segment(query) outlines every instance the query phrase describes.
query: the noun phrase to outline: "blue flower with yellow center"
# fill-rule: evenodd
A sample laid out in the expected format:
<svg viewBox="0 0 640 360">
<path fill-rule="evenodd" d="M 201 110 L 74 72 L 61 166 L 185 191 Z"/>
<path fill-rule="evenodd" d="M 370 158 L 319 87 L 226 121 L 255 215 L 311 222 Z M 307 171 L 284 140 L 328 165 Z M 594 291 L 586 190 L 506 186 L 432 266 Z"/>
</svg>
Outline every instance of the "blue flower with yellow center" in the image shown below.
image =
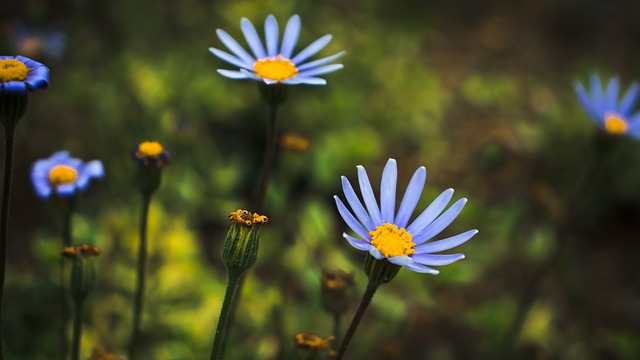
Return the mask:
<svg viewBox="0 0 640 360">
<path fill-rule="evenodd" d="M 300 18 L 297 14 L 290 18 L 286 26 L 280 47 L 279 45 L 279 31 L 278 24 L 274 16 L 268 15 L 264 26 L 266 45 L 265 47 L 252 23 L 246 18 L 241 19 L 241 28 L 248 45 L 254 55 L 250 54 L 227 33 L 223 30 L 217 28 L 216 32 L 219 38 L 232 54 L 213 48 L 208 49 L 217 57 L 241 69 L 237 71 L 218 69 L 219 73 L 228 78 L 235 79 L 250 79 L 270 84 L 280 83 L 291 84 L 325 85 L 327 81 L 317 76 L 344 68 L 342 64 L 329 64 L 344 55 L 344 51 L 331 56 L 309 62 L 305 62 L 326 46 L 332 40 L 332 35 L 325 35 L 312 43 L 292 57 L 300 32 Z"/>
<path fill-rule="evenodd" d="M 31 176 L 32 183 L 38 196 L 42 198 L 48 198 L 53 194 L 64 197 L 72 196 L 78 191 L 82 191 L 88 186 L 89 182 L 92 178 L 100 178 L 104 177 L 104 169 L 102 163 L 97 160 L 90 161 L 86 163 L 78 159 L 70 157 L 68 151 L 61 151 L 55 153 L 49 158 L 36 161 L 32 167 Z"/>
<path fill-rule="evenodd" d="M 599 127 L 611 135 L 629 135 L 635 138 L 640 138 L 640 112 L 632 114 L 633 108 L 638 99 L 639 90 L 638 85 L 634 83 L 628 90 L 622 99 L 623 100 L 619 100 L 619 80 L 615 78 L 610 79 L 604 92 L 602 91 L 602 87 L 600 79 L 598 75 L 592 75 L 590 83 L 590 94 L 588 94 L 581 83 L 576 83 L 575 87 L 578 98 L 584 110 Z"/>
<path fill-rule="evenodd" d="M 357 166 L 359 185 L 364 204 L 360 200 L 346 177 L 342 176 L 342 185 L 345 197 L 351 209 L 347 208 L 338 196 L 334 196 L 340 214 L 348 226 L 360 239 L 356 238 L 344 233 L 344 238 L 356 249 L 369 252 L 377 260 L 387 259 L 392 264 L 404 267 L 415 272 L 436 274 L 440 272 L 427 266 L 447 265 L 464 258 L 464 254 L 433 254 L 451 249 L 462 244 L 479 232 L 474 229 L 442 240 L 430 241 L 452 223 L 462 210 L 467 201 L 464 197 L 445 210 L 453 195 L 454 189 L 448 189 L 441 193 L 419 216 L 409 223 L 423 190 L 426 180 L 426 170 L 423 166 L 416 170 L 411 179 L 396 214 L 396 204 L 397 166 L 395 159 L 389 159 L 382 174 L 379 207 L 365 169 L 361 166 Z"/>
<path fill-rule="evenodd" d="M 39 89 L 43 89 L 47 88 L 49 80 L 49 69 L 44 65 L 38 62 L 22 56 L 0 56 L 0 95 L 21 95 L 26 94 L 27 90 L 32 92 Z"/>
</svg>

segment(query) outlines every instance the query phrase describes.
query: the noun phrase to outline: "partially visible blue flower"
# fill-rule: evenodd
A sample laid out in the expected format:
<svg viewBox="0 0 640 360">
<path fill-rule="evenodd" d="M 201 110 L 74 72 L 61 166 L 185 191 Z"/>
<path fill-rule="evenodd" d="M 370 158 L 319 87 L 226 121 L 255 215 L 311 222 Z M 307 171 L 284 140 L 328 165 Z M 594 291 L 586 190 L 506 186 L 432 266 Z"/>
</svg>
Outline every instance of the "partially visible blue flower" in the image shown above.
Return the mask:
<svg viewBox="0 0 640 360">
<path fill-rule="evenodd" d="M 266 48 L 252 23 L 247 18 L 242 18 L 241 23 L 242 32 L 253 54 L 250 54 L 227 33 L 223 30 L 217 28 L 216 33 L 222 42 L 233 54 L 228 53 L 215 48 L 208 49 L 217 57 L 241 69 L 237 71 L 218 69 L 219 74 L 232 79 L 250 79 L 270 84 L 280 83 L 293 84 L 325 85 L 327 81 L 316 76 L 343 69 L 343 64 L 335 64 L 327 65 L 345 54 L 344 50 L 334 55 L 310 62 L 305 62 L 326 46 L 332 38 L 330 34 L 320 38 L 292 57 L 300 32 L 300 18 L 297 14 L 290 18 L 285 28 L 281 44 L 279 46 L 279 30 L 277 21 L 273 15 L 268 15 L 264 26 L 265 30 Z"/>
<path fill-rule="evenodd" d="M 32 92 L 39 89 L 43 89 L 47 88 L 49 80 L 49 69 L 44 65 L 38 62 L 22 56 L 0 56 L 0 95 L 22 95 L 26 94 L 27 90 Z"/>
<path fill-rule="evenodd" d="M 84 163 L 82 160 L 70 157 L 68 151 L 61 151 L 55 153 L 49 158 L 36 161 L 32 167 L 31 176 L 32 183 L 38 196 L 42 198 L 48 198 L 53 194 L 64 197 L 73 196 L 76 192 L 84 190 L 88 186 L 89 182 L 92 178 L 101 178 L 105 175 L 103 165 L 100 161 L 95 160 Z"/>
<path fill-rule="evenodd" d="M 614 135 L 622 135 L 627 134 L 635 138 L 640 139 L 640 112 L 632 113 L 634 106 L 638 100 L 639 88 L 636 83 L 632 84 L 622 99 L 623 100 L 619 100 L 619 80 L 611 77 L 604 93 L 602 87 L 600 79 L 598 75 L 592 75 L 590 83 L 590 94 L 588 94 L 581 83 L 575 83 L 575 89 L 579 100 L 584 110 L 599 127 L 608 133 Z"/>
<path fill-rule="evenodd" d="M 444 210 L 452 197 L 454 190 L 449 188 L 443 192 L 416 218 L 409 224 L 411 218 L 426 182 L 426 169 L 420 166 L 412 177 L 396 214 L 396 204 L 397 166 L 395 159 L 389 159 L 382 174 L 379 207 L 376 200 L 368 176 L 363 166 L 357 166 L 359 185 L 364 204 L 360 200 L 346 177 L 342 176 L 342 185 L 345 197 L 352 210 L 347 209 L 338 196 L 334 196 L 340 215 L 359 239 L 344 233 L 344 238 L 356 249 L 366 251 L 378 260 L 386 259 L 391 263 L 421 273 L 439 274 L 438 270 L 433 269 L 427 266 L 444 266 L 464 258 L 464 254 L 435 254 L 461 245 L 479 232 L 475 229 L 441 240 L 433 241 L 431 240 L 452 223 L 462 210 L 467 200 L 463 197 L 445 211 Z"/>
<path fill-rule="evenodd" d="M 14 25 L 11 37 L 12 49 L 17 53 L 23 54 L 30 57 L 35 57 L 44 56 L 56 59 L 60 58 L 64 53 L 66 49 L 66 38 L 65 34 L 56 28 L 51 26 L 41 29 L 30 27 L 20 23 Z"/>
</svg>

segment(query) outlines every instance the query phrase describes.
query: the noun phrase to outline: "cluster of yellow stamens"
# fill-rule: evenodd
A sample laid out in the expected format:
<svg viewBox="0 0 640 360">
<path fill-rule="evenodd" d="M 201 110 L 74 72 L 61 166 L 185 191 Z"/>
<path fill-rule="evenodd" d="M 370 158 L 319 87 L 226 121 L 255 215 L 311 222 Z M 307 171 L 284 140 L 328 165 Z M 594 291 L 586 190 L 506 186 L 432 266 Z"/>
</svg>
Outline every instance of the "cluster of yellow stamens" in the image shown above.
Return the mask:
<svg viewBox="0 0 640 360">
<path fill-rule="evenodd" d="M 161 155 L 164 151 L 164 147 L 158 142 L 154 141 L 146 141 L 139 144 L 138 150 L 135 154 L 135 158 L 152 157 L 157 157 Z"/>
<path fill-rule="evenodd" d="M 252 213 L 246 210 L 238 209 L 238 210 L 230 212 L 228 216 L 229 220 L 248 226 L 253 226 L 251 225 L 260 224 L 258 225 L 264 224 L 268 222 L 268 218 L 264 215 L 260 215 L 256 213 Z"/>
<path fill-rule="evenodd" d="M 283 81 L 294 77 L 298 74 L 298 70 L 294 64 L 290 60 L 279 55 L 273 58 L 266 58 L 257 60 L 254 64 L 254 71 L 256 75 L 262 78 L 277 81 Z"/>
<path fill-rule="evenodd" d="M 628 128 L 628 124 L 622 117 L 615 115 L 608 115 L 605 120 L 605 130 L 609 133 L 613 135 L 621 135 L 627 132 Z"/>
<path fill-rule="evenodd" d="M 77 177 L 77 171 L 73 168 L 69 166 L 62 165 L 58 165 L 51 169 L 49 173 L 49 182 L 52 186 L 56 187 L 57 186 L 66 184 L 70 184 L 76 181 Z"/>
<path fill-rule="evenodd" d="M 295 335 L 295 341 L 297 346 L 303 348 L 315 351 L 324 350 L 331 356 L 335 356 L 336 352 L 330 346 L 329 342 L 335 339 L 335 336 L 330 336 L 325 339 L 313 334 L 304 332 L 300 332 Z"/>
<path fill-rule="evenodd" d="M 16 59 L 5 59 L 0 61 L 0 82 L 20 81 L 24 81 L 27 77 L 30 70 L 25 64 L 20 61 Z"/>
<path fill-rule="evenodd" d="M 101 254 L 101 250 L 96 246 L 88 243 L 83 243 L 85 244 L 69 246 L 62 249 L 61 255 L 68 257 L 73 257 L 77 255 L 88 256 L 97 256 Z"/>
<path fill-rule="evenodd" d="M 407 256 L 414 253 L 415 244 L 412 240 L 412 235 L 403 228 L 399 229 L 397 225 L 386 223 L 377 227 L 374 231 L 368 232 L 371 236 L 371 243 L 381 254 L 387 258 L 399 256 Z"/>
</svg>

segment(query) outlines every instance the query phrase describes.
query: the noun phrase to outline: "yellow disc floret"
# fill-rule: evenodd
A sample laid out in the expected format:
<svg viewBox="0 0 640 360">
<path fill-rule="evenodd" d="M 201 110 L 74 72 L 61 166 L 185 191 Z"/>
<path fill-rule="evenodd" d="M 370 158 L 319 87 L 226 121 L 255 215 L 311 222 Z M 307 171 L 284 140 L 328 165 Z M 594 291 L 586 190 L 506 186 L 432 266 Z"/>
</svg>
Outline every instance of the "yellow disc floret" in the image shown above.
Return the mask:
<svg viewBox="0 0 640 360">
<path fill-rule="evenodd" d="M 627 132 L 628 128 L 628 124 L 622 117 L 615 115 L 608 115 L 605 120 L 605 128 L 607 132 L 613 135 L 621 135 Z"/>
<path fill-rule="evenodd" d="M 0 82 L 21 81 L 25 81 L 30 70 L 25 64 L 18 60 L 14 59 L 5 59 L 0 61 Z"/>
<path fill-rule="evenodd" d="M 153 141 L 146 141 L 139 144 L 137 153 L 134 155 L 138 158 L 145 157 L 156 157 L 160 155 L 164 152 L 164 148 L 159 142 Z"/>
<path fill-rule="evenodd" d="M 264 215 L 260 215 L 256 213 L 252 213 L 247 210 L 238 209 L 238 210 L 229 213 L 228 217 L 230 221 L 232 221 L 249 226 L 256 224 L 260 225 L 268 222 L 268 218 Z"/>
<path fill-rule="evenodd" d="M 298 74 L 298 70 L 294 64 L 290 60 L 279 55 L 276 57 L 257 60 L 254 65 L 254 71 L 256 75 L 262 78 L 277 81 L 283 81 L 294 77 Z"/>
<path fill-rule="evenodd" d="M 368 232 L 371 236 L 371 243 L 381 254 L 387 258 L 399 256 L 407 256 L 414 253 L 415 244 L 412 240 L 412 235 L 407 232 L 405 228 L 399 228 L 393 224 L 387 223 L 376 227 L 375 231 Z"/>
<path fill-rule="evenodd" d="M 53 168 L 49 173 L 49 183 L 53 186 L 57 186 L 61 185 L 68 184 L 75 182 L 77 178 L 77 171 L 73 168 L 68 166 L 62 165 L 58 165 Z"/>
</svg>

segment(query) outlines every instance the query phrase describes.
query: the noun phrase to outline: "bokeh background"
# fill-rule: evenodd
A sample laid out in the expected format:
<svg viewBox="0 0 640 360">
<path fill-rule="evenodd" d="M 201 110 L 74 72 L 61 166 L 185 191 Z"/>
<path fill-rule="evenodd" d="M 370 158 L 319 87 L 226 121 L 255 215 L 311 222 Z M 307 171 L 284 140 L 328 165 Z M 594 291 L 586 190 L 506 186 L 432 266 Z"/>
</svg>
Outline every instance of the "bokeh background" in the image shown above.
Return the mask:
<svg viewBox="0 0 640 360">
<path fill-rule="evenodd" d="M 129 336 L 140 199 L 131 183 L 134 165 L 129 152 L 139 140 L 158 139 L 170 149 L 173 161 L 151 206 L 149 276 L 142 337 L 147 359 L 207 359 L 225 287 L 225 273 L 219 254 L 229 211 L 248 206 L 256 189 L 268 112 L 252 81 L 233 81 L 216 74 L 217 68 L 234 68 L 208 53 L 208 47 L 224 48 L 214 33 L 220 27 L 243 43 L 238 20 L 247 16 L 260 31 L 267 14 L 275 14 L 282 28 L 293 13 L 302 16 L 300 47 L 329 32 L 335 38 L 317 57 L 346 50 L 343 70 L 326 75 L 327 87 L 293 86 L 281 113 L 279 132 L 301 133 L 312 145 L 306 153 L 280 152 L 266 203 L 270 224 L 264 227 L 258 264 L 249 272 L 227 353 L 229 359 L 276 359 L 292 352 L 294 334 L 300 330 L 331 336 L 331 318 L 320 306 L 320 271 L 324 267 L 352 271 L 356 277 L 352 309 L 345 317 L 345 328 L 367 282 L 360 266 L 365 256 L 340 238 L 346 227 L 336 212 L 332 196 L 341 193 L 340 175 L 356 179 L 355 165 L 365 165 L 375 185 L 389 157 L 398 159 L 401 189 L 419 165 L 428 167 L 427 188 L 418 206 L 423 208 L 447 187 L 456 188 L 455 198 L 468 197 L 468 206 L 442 237 L 477 228 L 481 232 L 458 249 L 468 257 L 433 276 L 402 270 L 393 282 L 380 288 L 347 354 L 350 359 L 632 359 L 640 358 L 640 277 L 638 223 L 640 216 L 640 142 L 618 137 L 606 157 L 600 158 L 599 131 L 580 108 L 573 91 L 574 81 L 586 81 L 591 73 L 620 77 L 624 88 L 640 77 L 640 3 L 633 1 L 576 0 L 515 2 L 503 0 L 401 1 L 277 1 L 5 0 L 0 3 L 0 54 L 24 54 L 51 68 L 50 89 L 32 94 L 27 115 L 18 126 L 3 329 L 7 359 L 52 359 L 57 354 L 60 217 L 53 205 L 36 197 L 29 181 L 31 163 L 64 148 L 84 160 L 101 159 L 107 175 L 84 192 L 75 220 L 74 241 L 96 243 L 102 250 L 97 287 L 88 304 L 82 350 L 85 359 L 97 344 L 124 355 Z"/>
</svg>

